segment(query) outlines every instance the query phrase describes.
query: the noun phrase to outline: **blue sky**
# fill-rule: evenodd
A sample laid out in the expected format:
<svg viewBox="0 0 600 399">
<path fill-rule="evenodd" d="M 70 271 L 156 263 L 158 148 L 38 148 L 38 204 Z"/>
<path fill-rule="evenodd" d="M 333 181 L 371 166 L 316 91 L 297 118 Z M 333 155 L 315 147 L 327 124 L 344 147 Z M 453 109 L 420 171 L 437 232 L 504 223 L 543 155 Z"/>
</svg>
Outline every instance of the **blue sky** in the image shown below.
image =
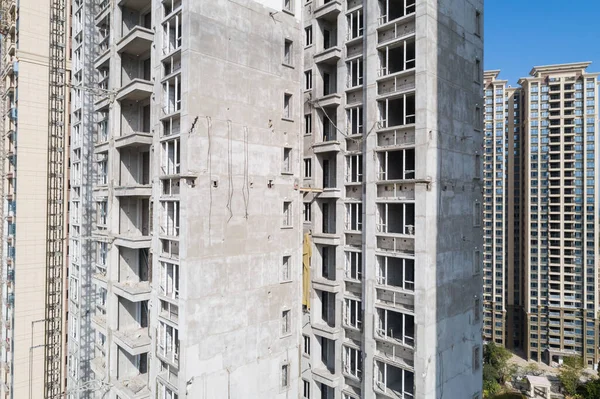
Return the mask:
<svg viewBox="0 0 600 399">
<path fill-rule="evenodd" d="M 511 85 L 515 86 L 518 79 L 528 75 L 532 67 L 540 65 L 586 61 L 594 62 L 589 68 L 589 72 L 600 72 L 600 26 L 598 22 L 600 11 L 600 0 L 485 0 L 484 19 L 484 66 L 486 70 L 501 69 L 500 79 L 508 80 Z"/>
</svg>

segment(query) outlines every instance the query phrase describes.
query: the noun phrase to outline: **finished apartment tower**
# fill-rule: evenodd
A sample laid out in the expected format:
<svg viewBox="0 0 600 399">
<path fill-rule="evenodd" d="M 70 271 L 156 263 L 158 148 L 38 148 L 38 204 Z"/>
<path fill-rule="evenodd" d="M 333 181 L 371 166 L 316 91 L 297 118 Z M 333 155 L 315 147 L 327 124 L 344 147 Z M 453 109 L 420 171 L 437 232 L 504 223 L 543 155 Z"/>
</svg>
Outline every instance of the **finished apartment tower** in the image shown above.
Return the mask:
<svg viewBox="0 0 600 399">
<path fill-rule="evenodd" d="M 561 363 L 564 356 L 580 355 L 586 365 L 596 367 L 599 360 L 598 277 L 597 273 L 598 251 L 598 186 L 599 176 L 597 164 L 598 128 L 597 96 L 598 74 L 585 72 L 589 63 L 534 67 L 529 76 L 518 81 L 523 91 L 523 177 L 523 253 L 524 303 L 526 315 L 525 346 L 528 359 Z"/>
<path fill-rule="evenodd" d="M 68 138 L 68 97 L 58 94 L 53 98 L 52 109 L 57 112 L 49 113 L 50 82 L 57 82 L 62 86 L 53 93 L 65 92 L 69 67 L 69 44 L 61 40 L 60 47 L 50 36 L 51 6 L 60 2 L 40 2 L 36 0 L 2 0 L 0 4 L 1 49 L 0 88 L 2 97 L 0 137 L 1 157 L 0 210 L 2 214 L 0 264 L 0 399 L 42 398 L 49 389 L 55 392 L 64 392 L 63 379 L 59 377 L 64 365 L 63 347 L 66 325 L 64 307 L 56 307 L 58 317 L 52 320 L 55 327 L 51 332 L 47 330 L 47 305 L 50 301 L 47 289 L 47 244 L 52 238 L 48 232 L 48 219 L 52 219 L 57 227 L 54 231 L 56 238 L 66 234 L 67 154 L 67 141 L 52 144 L 48 134 L 63 130 L 64 135 L 57 134 L 54 138 Z M 66 261 L 61 260 L 66 251 L 65 241 L 59 238 L 53 242 L 60 277 L 52 280 L 56 288 L 64 287 Z M 67 7 L 60 10 L 62 17 L 55 39 L 69 30 L 69 16 Z M 49 359 L 56 366 L 53 380 L 56 384 L 46 384 Z M 54 201 L 55 209 L 64 205 L 64 212 L 55 212 L 49 217 L 49 204 Z M 61 303 L 66 295 L 65 290 L 52 298 Z M 59 354 L 48 359 L 44 349 L 52 347 L 52 353 Z M 50 70 L 57 64 L 65 65 L 59 70 L 51 75 Z M 47 332 L 52 336 L 56 345 L 50 345 Z M 52 151 L 56 163 L 48 163 Z M 60 60 L 48 56 L 61 54 Z M 49 174 L 55 184 L 49 185 Z"/>
<path fill-rule="evenodd" d="M 520 79 L 518 88 L 507 87 L 506 82 L 498 79 L 499 71 L 486 72 L 485 111 L 485 222 L 484 293 L 484 339 L 511 347 L 524 349 L 527 360 L 542 361 L 552 365 L 560 364 L 565 356 L 581 356 L 588 367 L 596 368 L 600 357 L 598 349 L 599 323 L 597 314 L 598 278 L 596 268 L 598 256 L 598 168 L 597 164 L 598 130 L 597 92 L 598 73 L 587 73 L 588 62 L 534 67 L 528 77 Z"/>
<path fill-rule="evenodd" d="M 71 272 L 70 306 L 78 312 L 69 319 L 69 398 L 319 398 L 323 399 L 481 397 L 482 143 L 482 1 L 420 0 L 343 1 L 337 0 L 190 1 L 126 0 L 99 3 L 74 0 L 74 97 L 82 100 L 73 106 L 72 156 L 81 155 L 72 167 Z"/>
<path fill-rule="evenodd" d="M 520 227 L 521 213 L 521 140 L 522 134 L 520 121 L 522 108 L 521 89 L 508 86 L 507 81 L 498 79 L 499 71 L 489 71 L 485 73 L 484 110 L 484 221 L 484 261 L 483 265 L 484 307 L 484 321 L 483 332 L 484 340 L 512 348 L 522 348 L 523 301 L 522 296 L 521 245 L 521 231 Z"/>
</svg>

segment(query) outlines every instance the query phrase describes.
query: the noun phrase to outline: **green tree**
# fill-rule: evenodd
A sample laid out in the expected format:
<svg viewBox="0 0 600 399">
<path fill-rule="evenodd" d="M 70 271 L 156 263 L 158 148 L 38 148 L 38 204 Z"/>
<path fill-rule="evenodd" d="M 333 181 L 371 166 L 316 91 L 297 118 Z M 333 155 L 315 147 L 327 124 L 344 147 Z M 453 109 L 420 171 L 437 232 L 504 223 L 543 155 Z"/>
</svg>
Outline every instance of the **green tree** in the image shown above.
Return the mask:
<svg viewBox="0 0 600 399">
<path fill-rule="evenodd" d="M 510 372 L 511 370 L 509 366 L 508 361 L 512 356 L 511 352 L 503 347 L 496 345 L 493 341 L 484 346 L 484 350 L 483 357 L 484 363 L 489 365 L 493 367 L 498 373 L 498 377 L 497 379 L 499 383 L 504 383 L 506 379 L 510 377 Z"/>
<path fill-rule="evenodd" d="M 569 395 L 576 395 L 580 384 L 580 378 L 582 373 L 583 365 L 582 359 L 579 357 L 569 357 L 563 359 L 563 363 L 560 368 L 559 373 L 559 379 L 565 390 Z"/>
<path fill-rule="evenodd" d="M 588 382 L 582 386 L 578 389 L 578 393 L 585 399 L 600 399 L 600 379 L 593 379 Z"/>
</svg>

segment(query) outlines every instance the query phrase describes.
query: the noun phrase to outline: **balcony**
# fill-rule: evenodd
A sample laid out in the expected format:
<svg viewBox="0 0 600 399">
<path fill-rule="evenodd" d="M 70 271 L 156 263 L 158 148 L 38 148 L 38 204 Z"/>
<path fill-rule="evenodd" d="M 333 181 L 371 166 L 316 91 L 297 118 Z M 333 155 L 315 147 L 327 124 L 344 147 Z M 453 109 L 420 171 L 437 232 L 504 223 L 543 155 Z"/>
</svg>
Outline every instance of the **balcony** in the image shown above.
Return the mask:
<svg viewBox="0 0 600 399">
<path fill-rule="evenodd" d="M 314 62 L 317 64 L 323 64 L 336 65 L 340 59 L 342 55 L 342 49 L 336 45 L 325 49 L 319 52 L 314 55 Z"/>
<path fill-rule="evenodd" d="M 119 0 L 117 4 L 121 7 L 125 7 L 133 10 L 140 11 L 146 9 L 147 7 L 151 5 L 151 0 Z"/>
<path fill-rule="evenodd" d="M 150 241 L 150 212 L 149 201 L 147 198 L 131 197 L 121 197 L 119 200 L 119 225 L 118 236 L 114 243 L 117 245 L 122 245 L 121 241 L 126 240 L 131 242 Z M 131 248 L 142 248 L 138 246 Z"/>
<path fill-rule="evenodd" d="M 150 81 L 140 78 L 135 78 L 127 84 L 121 88 L 117 94 L 116 100 L 121 101 L 139 101 L 150 98 L 152 94 L 153 90 L 153 85 Z"/>
<path fill-rule="evenodd" d="M 110 36 L 106 35 L 100 42 L 98 46 L 99 50 L 98 55 L 94 60 L 94 67 L 97 69 L 108 68 L 110 63 L 110 45 L 109 47 Z"/>
<path fill-rule="evenodd" d="M 331 152 L 337 152 L 341 151 L 340 142 L 338 138 L 338 131 L 333 121 L 337 120 L 337 114 L 335 109 L 330 109 L 323 112 L 319 112 L 322 122 L 322 133 L 323 131 L 322 141 L 313 144 L 313 152 L 316 154 L 321 154 Z"/>
<path fill-rule="evenodd" d="M 325 95 L 317 99 L 318 106 L 323 107 L 336 107 L 340 105 L 341 103 L 341 95 L 337 93 L 332 93 Z"/>
<path fill-rule="evenodd" d="M 144 328 L 140 328 L 127 330 L 124 331 L 118 330 L 113 331 L 113 336 L 116 344 L 131 355 L 137 355 L 151 351 L 151 339 L 148 334 L 148 327 Z"/>
<path fill-rule="evenodd" d="M 378 27 L 377 31 L 378 45 L 381 45 L 395 42 L 413 36 L 416 31 L 416 24 L 411 15 L 409 17 Z"/>
<path fill-rule="evenodd" d="M 146 281 L 140 281 L 136 282 L 128 281 L 123 282 L 115 283 L 113 285 L 114 293 L 132 302 L 146 301 L 150 300 L 151 294 L 151 289 L 150 282 Z"/>
<path fill-rule="evenodd" d="M 110 12 L 111 6 L 110 8 L 111 2 L 112 1 L 107 0 L 103 0 L 97 3 L 97 12 L 95 16 L 95 21 L 96 25 L 99 25 L 104 20 L 107 18 Z"/>
<path fill-rule="evenodd" d="M 175 387 L 177 387 L 179 383 L 178 374 L 178 369 L 172 366 L 168 365 L 167 367 L 159 371 L 157 375 L 159 381 L 162 385 L 166 385 L 173 388 L 174 391 L 176 391 Z"/>
<path fill-rule="evenodd" d="M 340 0 L 318 0 L 321 4 L 314 9 L 314 18 L 326 20 L 335 23 L 337 20 L 338 15 L 342 12 L 342 5 Z"/>
<path fill-rule="evenodd" d="M 134 249 L 139 249 L 150 248 L 151 242 L 151 236 L 147 235 L 139 236 L 134 236 L 128 235 L 120 234 L 115 237 L 114 244 L 118 246 Z"/>
<path fill-rule="evenodd" d="M 120 378 L 115 381 L 113 379 L 113 386 L 114 390 L 118 393 L 118 397 L 129 399 L 145 399 L 150 398 L 150 390 L 148 386 L 148 374 L 140 374 L 132 378 Z"/>
<path fill-rule="evenodd" d="M 90 366 L 91 370 L 95 373 L 96 377 L 101 379 L 102 378 L 106 375 L 106 359 L 102 356 L 96 356 L 95 358 L 90 361 Z"/>
<path fill-rule="evenodd" d="M 149 147 L 152 143 L 153 137 L 151 133 L 141 132 L 131 132 L 115 139 L 115 148 L 119 149 L 127 147 Z"/>
<path fill-rule="evenodd" d="M 407 76 L 406 77 L 404 73 L 400 73 L 400 75 L 389 76 L 377 82 L 377 92 L 379 96 L 384 96 L 393 95 L 405 92 L 409 92 L 414 91 L 416 87 L 415 80 L 415 76 Z"/>
<path fill-rule="evenodd" d="M 336 356 L 336 349 L 334 340 L 318 335 L 315 341 L 315 360 L 312 371 L 315 378 L 315 381 L 324 383 L 328 385 L 333 385 L 340 381 L 339 373 L 336 370 L 336 366 L 335 362 Z"/>
<path fill-rule="evenodd" d="M 150 183 L 150 176 L 149 172 L 150 168 L 149 151 L 136 151 L 134 147 L 129 147 L 120 152 L 121 163 L 120 164 L 120 179 L 118 184 L 115 188 L 115 196 L 120 197 L 150 197 L 152 189 Z"/>
<path fill-rule="evenodd" d="M 106 316 L 107 315 L 96 312 L 96 314 L 91 318 L 92 324 L 92 326 L 94 329 L 106 332 L 107 328 L 106 323 Z"/>
<path fill-rule="evenodd" d="M 14 41 L 10 41 L 8 46 L 7 53 L 10 57 L 15 56 L 16 50 L 16 45 Z"/>
<path fill-rule="evenodd" d="M 135 56 L 139 56 L 150 51 L 154 38 L 154 32 L 150 29 L 137 25 L 121 38 L 117 44 L 117 53 L 123 53 Z"/>
<path fill-rule="evenodd" d="M 335 140 L 325 140 L 327 141 L 318 142 L 313 144 L 313 151 L 315 154 L 319 154 L 331 152 L 340 152 L 341 150 L 341 144 L 339 141 Z"/>
</svg>

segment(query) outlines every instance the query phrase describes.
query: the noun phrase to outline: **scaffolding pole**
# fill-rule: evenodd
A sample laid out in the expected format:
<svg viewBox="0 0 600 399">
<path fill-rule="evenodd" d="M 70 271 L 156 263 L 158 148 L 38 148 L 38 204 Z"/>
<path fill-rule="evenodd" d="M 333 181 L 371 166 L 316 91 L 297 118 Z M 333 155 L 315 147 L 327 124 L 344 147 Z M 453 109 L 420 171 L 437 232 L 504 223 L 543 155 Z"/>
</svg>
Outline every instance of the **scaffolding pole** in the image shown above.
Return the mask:
<svg viewBox="0 0 600 399">
<path fill-rule="evenodd" d="M 63 320 L 64 214 L 65 188 L 64 174 L 65 170 L 64 162 L 65 158 L 66 89 L 67 29 L 66 0 L 50 0 L 49 54 L 48 141 L 47 188 L 47 224 L 45 334 L 44 399 L 57 399 L 61 397 L 63 359 L 62 324 Z"/>
</svg>

